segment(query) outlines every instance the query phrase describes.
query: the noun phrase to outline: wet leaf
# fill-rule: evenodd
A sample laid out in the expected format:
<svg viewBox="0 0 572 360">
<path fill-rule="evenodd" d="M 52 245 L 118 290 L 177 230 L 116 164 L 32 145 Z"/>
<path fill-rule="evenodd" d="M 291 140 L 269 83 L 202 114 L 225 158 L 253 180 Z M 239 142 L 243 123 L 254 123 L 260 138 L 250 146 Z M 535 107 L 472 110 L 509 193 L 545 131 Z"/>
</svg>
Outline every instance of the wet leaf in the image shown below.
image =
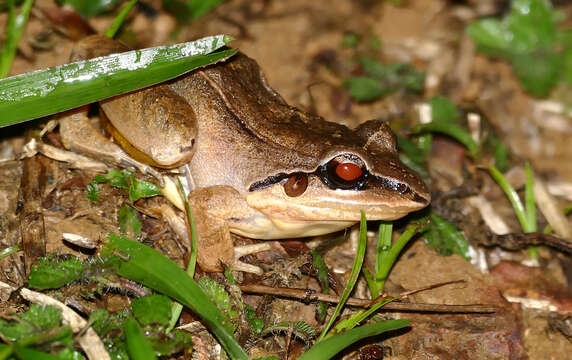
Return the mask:
<svg viewBox="0 0 572 360">
<path fill-rule="evenodd" d="M 10 125 L 88 104 L 123 93 L 147 87 L 173 78 L 198 67 L 226 59 L 237 51 L 232 49 L 209 54 L 227 44 L 233 38 L 223 35 L 217 35 L 187 43 L 130 51 L 35 71 L 0 80 L 0 127 Z"/>
</svg>

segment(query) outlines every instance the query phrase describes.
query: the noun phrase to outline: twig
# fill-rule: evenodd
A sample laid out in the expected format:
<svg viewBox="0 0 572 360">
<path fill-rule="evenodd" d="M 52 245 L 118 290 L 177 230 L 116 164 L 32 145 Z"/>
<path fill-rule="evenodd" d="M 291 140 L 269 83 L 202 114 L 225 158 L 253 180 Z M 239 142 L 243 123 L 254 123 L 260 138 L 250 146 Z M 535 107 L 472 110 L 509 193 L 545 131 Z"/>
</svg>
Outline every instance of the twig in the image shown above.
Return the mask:
<svg viewBox="0 0 572 360">
<path fill-rule="evenodd" d="M 495 246 L 499 246 L 506 250 L 513 251 L 523 249 L 529 246 L 537 246 L 541 245 L 548 246 L 560 251 L 568 253 L 572 253 L 572 243 L 562 238 L 551 235 L 536 232 L 534 233 L 512 233 L 500 235 L 492 234 L 479 242 L 480 244 L 486 247 Z"/>
<path fill-rule="evenodd" d="M 462 305 L 429 304 L 419 303 L 410 303 L 390 302 L 379 310 L 394 311 L 423 312 L 454 313 L 496 313 L 497 307 L 493 305 L 480 304 Z M 250 293 L 279 296 L 283 297 L 294 298 L 306 301 L 323 301 L 333 303 L 339 303 L 339 297 L 334 295 L 316 293 L 312 290 L 308 289 L 277 288 L 263 285 L 241 285 L 240 288 L 242 292 Z M 360 307 L 367 307 L 371 305 L 372 301 L 368 299 L 349 298 L 347 302 L 348 305 Z"/>
</svg>

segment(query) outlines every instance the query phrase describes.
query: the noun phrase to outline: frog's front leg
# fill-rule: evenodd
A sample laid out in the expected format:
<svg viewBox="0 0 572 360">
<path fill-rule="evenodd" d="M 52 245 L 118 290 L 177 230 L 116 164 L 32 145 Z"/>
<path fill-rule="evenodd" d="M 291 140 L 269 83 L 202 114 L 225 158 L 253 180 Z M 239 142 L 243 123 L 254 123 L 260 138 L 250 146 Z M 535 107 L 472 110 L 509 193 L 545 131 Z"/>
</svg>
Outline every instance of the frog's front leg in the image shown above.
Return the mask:
<svg viewBox="0 0 572 360">
<path fill-rule="evenodd" d="M 269 222 L 263 214 L 249 207 L 244 198 L 233 188 L 229 186 L 214 186 L 196 189 L 189 194 L 188 198 L 197 234 L 198 248 L 197 260 L 204 271 L 222 271 L 221 264 L 223 263 L 229 266 L 234 270 L 246 271 L 261 274 L 261 268 L 240 262 L 238 257 L 245 255 L 239 251 L 235 253 L 234 246 L 230 233 L 233 228 L 238 228 L 268 226 Z M 259 249 L 251 252 L 263 251 Z"/>
</svg>

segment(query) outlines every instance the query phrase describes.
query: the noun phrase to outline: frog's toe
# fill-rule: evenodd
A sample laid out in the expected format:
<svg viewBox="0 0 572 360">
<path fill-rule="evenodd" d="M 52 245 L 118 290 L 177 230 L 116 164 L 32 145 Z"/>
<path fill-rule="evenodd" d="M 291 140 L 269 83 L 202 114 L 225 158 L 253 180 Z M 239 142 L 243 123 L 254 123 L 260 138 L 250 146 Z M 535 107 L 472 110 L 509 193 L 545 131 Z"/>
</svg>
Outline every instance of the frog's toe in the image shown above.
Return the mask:
<svg viewBox="0 0 572 360">
<path fill-rule="evenodd" d="M 260 267 L 240 261 L 240 258 L 247 255 L 253 254 L 264 251 L 268 251 L 272 249 L 272 244 L 268 242 L 263 242 L 261 243 L 234 247 L 234 257 L 232 262 L 230 265 L 231 270 L 240 271 L 257 274 L 258 275 L 263 275 L 264 271 Z"/>
</svg>

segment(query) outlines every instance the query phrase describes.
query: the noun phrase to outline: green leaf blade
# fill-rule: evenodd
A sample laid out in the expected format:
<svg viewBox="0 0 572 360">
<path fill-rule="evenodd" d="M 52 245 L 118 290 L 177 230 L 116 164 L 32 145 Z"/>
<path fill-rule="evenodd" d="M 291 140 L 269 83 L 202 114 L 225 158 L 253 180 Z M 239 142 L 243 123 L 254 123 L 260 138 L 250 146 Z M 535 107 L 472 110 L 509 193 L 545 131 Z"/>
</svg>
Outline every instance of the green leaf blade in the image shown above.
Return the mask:
<svg viewBox="0 0 572 360">
<path fill-rule="evenodd" d="M 166 295 L 185 305 L 202 318 L 207 326 L 217 338 L 232 359 L 248 359 L 248 357 L 231 333 L 227 330 L 229 326 L 225 317 L 203 292 L 196 282 L 189 277 L 182 269 L 158 252 L 140 243 L 111 233 L 108 238 L 108 243 L 102 252 L 102 256 L 109 256 L 119 253 L 128 255 L 128 261 L 120 261 L 118 273 L 122 276 L 142 284 Z"/>
<path fill-rule="evenodd" d="M 297 359 L 302 360 L 326 360 L 330 359 L 336 354 L 351 344 L 364 338 L 377 335 L 389 331 L 401 329 L 410 325 L 410 320 L 400 319 L 398 320 L 389 320 L 382 322 L 362 326 L 350 330 L 329 338 L 316 344 L 313 347 Z"/>
<path fill-rule="evenodd" d="M 131 51 L 49 68 L 0 80 L 0 113 L 4 114 L 0 120 L 1 127 L 48 115 L 94 102 L 123 93 L 147 87 L 176 77 L 193 69 L 226 59 L 237 52 L 233 49 L 212 53 L 229 42 L 231 38 L 225 35 L 218 35 L 201 39 L 193 42 Z"/>
<path fill-rule="evenodd" d="M 134 318 L 128 318 L 125 323 L 124 327 L 124 331 L 126 338 L 127 348 L 129 355 L 130 359 L 137 360 L 153 360 L 157 359 L 152 348 L 150 343 L 145 336 L 143 332 L 137 323 Z"/>
<path fill-rule="evenodd" d="M 367 243 L 367 223 L 365 213 L 361 211 L 360 229 L 358 245 L 355 258 L 349 278 L 338 303 L 323 329 L 317 341 L 318 342 L 324 340 L 329 330 L 340 313 L 351 293 L 356 283 L 362 267 L 363 265 Z"/>
</svg>

